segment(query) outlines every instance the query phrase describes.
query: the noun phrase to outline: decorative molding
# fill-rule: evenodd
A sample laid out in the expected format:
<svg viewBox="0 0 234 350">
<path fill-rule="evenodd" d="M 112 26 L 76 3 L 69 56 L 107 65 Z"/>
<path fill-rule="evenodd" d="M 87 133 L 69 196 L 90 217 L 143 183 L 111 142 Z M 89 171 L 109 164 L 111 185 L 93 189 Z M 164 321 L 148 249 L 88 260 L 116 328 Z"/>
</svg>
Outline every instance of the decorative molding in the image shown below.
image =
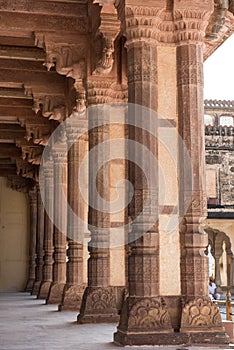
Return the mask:
<svg viewBox="0 0 234 350">
<path fill-rule="evenodd" d="M 207 109 L 226 109 L 224 108 L 233 109 L 234 111 L 234 100 L 206 100 L 208 99 L 204 100 L 204 108 Z"/>
</svg>

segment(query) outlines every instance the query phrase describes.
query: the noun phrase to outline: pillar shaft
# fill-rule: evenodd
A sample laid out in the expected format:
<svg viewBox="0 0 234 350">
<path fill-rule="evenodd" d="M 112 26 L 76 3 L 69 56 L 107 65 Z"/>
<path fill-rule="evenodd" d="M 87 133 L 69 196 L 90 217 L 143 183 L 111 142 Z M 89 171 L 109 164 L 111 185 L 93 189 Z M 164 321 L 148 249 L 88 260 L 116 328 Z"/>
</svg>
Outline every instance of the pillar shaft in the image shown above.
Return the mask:
<svg viewBox="0 0 234 350">
<path fill-rule="evenodd" d="M 181 289 L 182 293 L 188 296 L 201 295 L 205 296 L 208 292 L 207 288 L 208 280 L 208 259 L 205 254 L 204 251 L 208 243 L 207 235 L 203 229 L 203 224 L 206 217 L 206 211 L 207 205 L 206 200 L 204 176 L 205 175 L 204 168 L 205 163 L 204 152 L 204 133 L 203 110 L 203 52 L 202 43 L 197 42 L 182 45 L 177 47 L 177 82 L 178 92 L 179 132 L 182 137 L 184 145 L 189 153 L 192 168 L 192 172 L 189 164 L 187 164 L 180 158 L 181 174 L 181 186 L 180 191 L 183 192 L 184 199 L 183 203 L 187 203 L 185 198 L 191 196 L 188 208 L 182 207 L 186 211 L 184 224 L 184 228 L 181 232 L 182 253 L 181 258 Z M 191 189 L 187 187 L 188 179 L 191 181 Z"/>
<path fill-rule="evenodd" d="M 37 232 L 36 253 L 36 276 L 35 281 L 32 292 L 33 295 L 37 295 L 39 291 L 40 285 L 42 281 L 43 277 L 43 261 L 44 251 L 43 247 L 44 235 L 44 207 L 42 202 L 41 193 L 40 191 L 44 189 L 40 189 L 39 184 L 37 187 Z"/>
<path fill-rule="evenodd" d="M 29 191 L 29 196 L 30 218 L 30 231 L 29 262 L 29 272 L 28 279 L 25 291 L 28 292 L 32 292 L 34 281 L 35 283 L 36 269 L 36 245 L 37 223 L 37 195 L 35 187 L 34 190 Z"/>
<path fill-rule="evenodd" d="M 87 116 L 85 111 L 81 113 L 73 113 L 67 121 L 66 132 L 67 130 L 68 150 L 68 200 L 71 210 L 68 208 L 68 230 L 67 234 L 68 240 L 68 249 L 67 253 L 68 257 L 67 268 L 67 279 L 63 294 L 62 302 L 58 309 L 63 310 L 70 309 L 75 310 L 79 310 L 80 308 L 82 297 L 85 289 L 83 271 L 84 271 L 83 262 L 84 237 L 87 226 L 85 223 L 87 219 L 87 205 L 85 201 L 84 194 L 80 192 L 80 187 L 87 183 L 84 178 L 80 179 L 79 174 L 79 169 L 87 153 L 88 144 L 87 139 Z"/>
<path fill-rule="evenodd" d="M 149 7 L 145 13 L 144 6 L 140 7 L 129 6 L 122 15 L 127 27 L 128 99 L 134 106 L 129 107 L 128 117 L 129 123 L 129 138 L 134 141 L 134 147 L 130 142 L 129 151 L 131 162 L 129 168 L 129 180 L 134 188 L 134 195 L 129 207 L 129 215 L 132 220 L 132 230 L 129 235 L 130 251 L 128 269 L 129 297 L 125 300 L 121 315 L 117 333 L 113 336 L 116 342 L 125 345 L 159 344 L 162 339 L 168 338 L 173 331 L 168 311 L 159 294 L 159 245 L 158 222 L 158 194 L 159 186 L 157 162 L 158 154 L 158 148 L 157 135 L 158 131 L 157 108 L 157 86 L 158 82 L 157 71 L 157 43 L 153 26 L 148 25 L 157 18 L 159 7 Z M 139 153 L 136 146 L 137 142 L 145 146 Z M 147 24 L 144 26 L 135 26 L 136 22 Z M 144 107 L 148 108 L 147 112 L 143 113 Z M 138 22 L 138 16 L 141 12 L 141 18 Z M 155 158 L 150 158 L 148 154 L 152 154 Z M 144 209 L 144 215 L 138 216 Z M 147 19 L 143 16 L 147 14 Z"/>
<path fill-rule="evenodd" d="M 110 201 L 109 168 L 106 164 L 110 151 L 110 146 L 108 142 L 110 138 L 109 121 L 108 111 L 106 114 L 102 105 L 97 108 L 88 108 L 89 130 L 89 213 L 88 215 L 89 229 L 91 233 L 91 238 L 88 249 L 90 253 L 90 257 L 88 261 L 88 286 L 85 291 L 82 302 L 80 314 L 78 317 L 78 323 L 103 322 L 114 322 L 118 320 L 116 304 L 116 297 L 114 293 L 114 289 L 110 285 L 110 211 L 104 210 L 102 198 L 108 203 Z M 90 83 L 90 91 L 88 91 L 88 99 L 93 102 L 93 98 L 102 85 L 106 92 L 106 86 L 111 83 L 111 78 L 102 79 L 96 78 Z M 97 127 L 99 122 L 103 125 Z M 104 146 L 100 152 L 102 145 Z"/>
<path fill-rule="evenodd" d="M 53 219 L 53 212 L 54 202 L 53 193 L 54 195 L 53 186 L 54 182 L 53 177 L 53 161 L 51 160 L 45 163 L 44 169 L 45 187 L 45 196 L 44 200 L 46 208 L 44 218 L 44 257 L 43 274 L 43 278 L 38 296 L 38 298 L 43 299 L 47 299 L 50 287 L 53 280 L 53 253 L 54 249 L 53 244 L 53 235 L 54 227 L 52 219 Z"/>
<path fill-rule="evenodd" d="M 66 235 L 67 229 L 66 230 L 67 220 L 67 212 L 66 185 L 67 170 L 66 147 L 66 140 L 60 140 L 53 146 L 54 172 L 54 220 L 55 222 L 53 244 L 54 244 L 54 253 L 53 276 L 53 282 L 52 282 L 47 300 L 46 299 L 47 304 L 51 303 L 60 304 L 62 300 L 62 296 L 64 287 L 66 282 L 66 255 L 67 239 Z"/>
<path fill-rule="evenodd" d="M 203 40 L 209 17 L 213 10 L 213 1 L 200 2 L 200 6 L 193 4 L 190 11 L 185 10 L 178 2 L 175 7 L 175 21 L 180 22 L 182 17 L 187 30 L 177 30 L 177 81 L 178 103 L 178 130 L 183 142 L 183 147 L 179 148 L 179 168 L 180 188 L 179 205 L 182 221 L 180 233 L 181 243 L 181 292 L 185 305 L 182 309 L 180 333 L 190 335 L 191 343 L 206 343 L 209 337 L 209 343 L 227 343 L 228 339 L 223 330 L 221 318 L 218 307 L 211 302 L 208 296 L 208 258 L 205 254 L 205 250 L 208 244 L 208 234 L 203 230 L 207 209 L 207 205 L 205 189 L 205 156 L 203 96 Z M 202 315 L 205 307 L 209 312 L 206 322 L 198 324 L 192 312 L 196 307 L 198 315 Z M 184 155 L 187 150 L 190 160 L 188 161 Z M 192 28 L 196 28 L 195 32 Z"/>
</svg>

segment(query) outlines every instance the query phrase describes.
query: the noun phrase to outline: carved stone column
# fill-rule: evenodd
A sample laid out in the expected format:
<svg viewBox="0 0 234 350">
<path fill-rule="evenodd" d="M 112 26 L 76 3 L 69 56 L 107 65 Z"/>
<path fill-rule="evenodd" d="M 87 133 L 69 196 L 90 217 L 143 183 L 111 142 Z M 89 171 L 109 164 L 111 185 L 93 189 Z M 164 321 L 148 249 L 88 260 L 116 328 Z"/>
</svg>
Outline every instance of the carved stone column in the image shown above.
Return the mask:
<svg viewBox="0 0 234 350">
<path fill-rule="evenodd" d="M 188 334 L 192 343 L 224 343 L 228 340 L 224 333 L 218 307 L 209 300 L 208 293 L 208 258 L 204 252 L 208 242 L 208 235 L 203 229 L 207 206 L 205 188 L 205 174 L 204 170 L 205 160 L 204 156 L 205 148 L 204 142 L 203 97 L 203 41 L 209 17 L 213 10 L 213 0 L 191 4 L 190 8 L 184 8 L 178 1 L 174 6 L 174 18 L 177 30 L 175 34 L 177 43 L 177 80 L 178 102 L 178 123 L 179 133 L 183 140 L 184 146 L 188 151 L 191 160 L 189 165 L 185 160 L 183 149 L 179 151 L 180 163 L 180 212 L 184 218 L 181 228 L 181 292 L 184 299 L 184 305 L 182 311 L 180 332 Z M 190 193 L 190 182 L 193 186 Z M 193 313 L 196 308 L 196 315 Z"/>
<path fill-rule="evenodd" d="M 117 82 L 116 75 L 113 68 L 114 61 L 113 57 L 114 47 L 114 41 L 119 32 L 120 23 L 117 18 L 117 14 L 113 6 L 104 4 L 101 10 L 100 17 L 99 37 L 102 48 L 100 59 L 94 55 L 93 60 L 92 74 L 87 78 L 88 92 L 88 105 L 102 104 L 99 109 L 90 107 L 88 111 L 89 127 L 89 152 L 94 149 L 95 157 L 89 157 L 89 229 L 91 233 L 91 240 L 88 247 L 90 253 L 90 257 L 88 261 L 88 286 L 85 291 L 82 301 L 81 309 L 78 318 L 78 323 L 116 322 L 119 318 L 117 311 L 116 292 L 116 288 L 111 286 L 110 275 L 110 238 L 111 216 L 110 210 L 104 211 L 103 202 L 110 203 L 110 177 L 109 168 L 106 162 L 110 153 L 110 145 L 108 142 L 110 138 L 109 116 L 102 109 L 107 101 L 108 89 L 114 82 Z M 100 151 L 100 145 L 104 148 Z M 101 126 L 97 126 L 100 122 Z"/>
<path fill-rule="evenodd" d="M 215 260 L 215 281 L 218 291 L 221 291 L 220 286 L 221 286 L 221 282 L 220 265 L 220 258 L 223 252 L 217 253 L 215 252 L 214 258 Z"/>
<path fill-rule="evenodd" d="M 44 252 L 43 248 L 44 234 L 44 208 L 41 197 L 41 190 L 38 184 L 37 187 L 37 232 L 36 253 L 36 275 L 35 282 L 33 286 L 32 295 L 37 295 L 39 291 L 40 285 L 42 281 L 43 275 L 43 260 Z"/>
<path fill-rule="evenodd" d="M 129 179 L 134 187 L 134 196 L 129 207 L 129 215 L 134 222 L 129 238 L 130 254 L 128 260 L 128 272 L 129 294 L 124 303 L 117 332 L 113 337 L 116 342 L 125 345 L 131 345 L 162 344 L 167 342 L 173 332 L 170 318 L 164 300 L 159 295 L 159 243 L 158 222 L 153 221 L 158 212 L 158 174 L 154 166 L 144 153 L 136 154 L 135 148 L 129 148 L 130 159 L 138 159 L 143 164 L 143 168 L 146 173 L 133 163 L 129 164 Z M 156 112 L 157 108 L 157 45 L 155 29 L 153 23 L 157 20 L 157 16 L 161 9 L 158 1 L 154 7 L 135 6 L 119 5 L 119 13 L 126 27 L 127 39 L 128 83 L 128 95 L 130 103 L 147 107 Z M 158 154 L 158 147 L 157 140 L 145 130 L 151 130 L 153 135 L 157 137 L 157 118 L 142 119 L 142 127 L 140 128 L 136 118 L 140 119 L 139 109 L 136 105 L 129 112 L 129 139 L 142 144 L 157 158 Z M 135 219 L 144 208 L 145 214 L 139 219 Z M 146 181 L 146 177 L 154 180 L 150 184 Z M 145 201 L 146 197 L 151 198 L 146 205 Z"/>
<path fill-rule="evenodd" d="M 29 195 L 30 217 L 30 234 L 29 261 L 29 272 L 27 284 L 25 290 L 27 292 L 32 292 L 33 286 L 35 281 L 36 271 L 36 245 L 37 223 L 37 193 L 35 187 L 33 190 L 29 191 Z"/>
<path fill-rule="evenodd" d="M 48 214 L 45 210 L 44 225 L 44 258 L 43 273 L 43 277 L 38 296 L 38 298 L 43 299 L 47 299 L 50 287 L 53 280 L 53 250 L 54 252 L 53 243 L 53 235 L 54 227 L 53 223 L 50 218 L 53 218 L 53 213 L 54 201 L 53 194 L 54 196 L 53 186 L 54 182 L 53 175 L 53 160 L 48 160 L 44 166 L 45 190 L 45 196 L 44 200 L 47 208 Z"/>
<path fill-rule="evenodd" d="M 66 179 L 67 171 L 66 148 L 66 141 L 62 135 L 62 138 L 55 144 L 53 148 L 54 170 L 54 220 L 55 224 L 54 231 L 54 254 L 53 275 L 53 279 L 46 302 L 48 304 L 60 304 L 62 300 L 63 291 L 66 281 L 66 256 L 67 240 L 66 236 L 67 228 L 66 230 L 67 220 L 67 208 L 66 201 L 64 197 L 64 192 L 66 192 Z"/>
<path fill-rule="evenodd" d="M 62 302 L 58 310 L 79 310 L 85 288 L 83 272 L 83 255 L 84 235 L 88 225 L 85 225 L 86 215 L 88 208 L 84 198 L 79 189 L 79 169 L 88 151 L 87 133 L 88 127 L 87 122 L 88 122 L 85 107 L 82 111 L 82 105 L 85 105 L 85 91 L 78 91 L 78 106 L 69 119 L 66 120 L 66 131 L 68 143 L 68 202 L 72 211 L 68 210 L 68 230 L 67 234 L 68 242 L 67 282 L 63 294 Z"/>
<path fill-rule="evenodd" d="M 102 152 L 95 151 L 95 158 L 89 159 L 89 197 L 92 203 L 89 207 L 89 229 L 91 233 L 91 240 L 88 247 L 90 253 L 90 257 L 88 261 L 88 286 L 85 291 L 82 301 L 81 309 L 77 319 L 79 323 L 116 322 L 119 318 L 117 312 L 115 291 L 110 285 L 110 238 L 109 234 L 110 222 L 110 213 L 102 211 L 102 206 L 97 195 L 94 193 L 97 191 L 99 195 L 107 201 L 109 200 L 109 174 L 105 167 L 99 167 L 98 174 L 96 171 L 96 164 L 104 165 L 109 154 L 109 146 L 107 145 Z M 89 126 L 89 148 L 90 152 L 96 146 L 104 142 L 109 140 L 109 120 L 107 120 L 107 125 L 95 127 L 99 122 L 103 125 L 103 113 L 94 108 L 90 107 L 88 110 Z M 88 101 L 93 101 L 98 99 L 100 91 L 107 91 L 106 87 L 111 84 L 111 79 L 98 77 L 94 80 L 89 82 Z M 96 181 L 93 181 L 93 177 L 96 177 Z M 102 99 L 106 98 L 103 94 Z"/>
</svg>

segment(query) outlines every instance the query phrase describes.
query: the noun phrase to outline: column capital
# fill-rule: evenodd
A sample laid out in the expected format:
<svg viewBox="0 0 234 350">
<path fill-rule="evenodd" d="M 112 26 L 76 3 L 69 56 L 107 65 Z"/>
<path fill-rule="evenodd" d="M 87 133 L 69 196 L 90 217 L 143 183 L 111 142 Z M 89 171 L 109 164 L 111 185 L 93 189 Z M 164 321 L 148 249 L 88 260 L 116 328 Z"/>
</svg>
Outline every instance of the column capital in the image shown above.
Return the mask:
<svg viewBox="0 0 234 350">
<path fill-rule="evenodd" d="M 214 10 L 214 0 L 197 0 L 190 3 L 189 6 L 186 0 L 175 0 L 174 3 L 173 12 L 175 31 L 175 42 L 182 44 L 185 42 L 189 43 L 194 42 L 203 42 L 205 35 L 206 28 L 208 24 L 210 17 Z"/>
<path fill-rule="evenodd" d="M 146 6 L 142 5 L 142 2 L 137 0 L 133 1 L 127 0 L 116 0 L 114 3 L 117 9 L 119 17 L 122 23 L 122 30 L 126 33 L 127 41 L 126 46 L 132 45 L 138 42 L 146 41 L 152 44 L 152 43 L 156 44 L 157 42 L 158 26 L 160 22 L 160 14 L 166 7 L 166 1 L 160 1 L 156 0 L 147 2 Z"/>
</svg>

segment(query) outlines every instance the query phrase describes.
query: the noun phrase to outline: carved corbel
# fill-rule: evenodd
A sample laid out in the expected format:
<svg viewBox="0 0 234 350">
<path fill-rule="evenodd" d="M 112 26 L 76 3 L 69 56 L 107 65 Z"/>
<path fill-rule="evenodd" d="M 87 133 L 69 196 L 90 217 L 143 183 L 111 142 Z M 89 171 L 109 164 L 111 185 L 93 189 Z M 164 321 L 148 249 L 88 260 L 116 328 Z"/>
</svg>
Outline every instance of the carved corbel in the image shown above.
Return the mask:
<svg viewBox="0 0 234 350">
<path fill-rule="evenodd" d="M 113 52 L 114 54 L 114 42 L 120 31 L 120 22 L 118 18 L 117 12 L 113 4 L 110 4 L 110 2 L 102 1 L 94 1 L 94 4 L 99 3 L 103 6 L 100 13 L 101 23 L 98 30 L 96 34 L 96 39 L 99 39 L 101 42 L 101 56 L 97 62 L 94 70 L 92 75 L 103 75 L 101 74 L 107 75 L 111 73 L 113 67 L 114 61 Z"/>
<path fill-rule="evenodd" d="M 47 68 L 48 72 L 53 66 L 58 73 L 67 77 L 72 77 L 76 81 L 85 77 L 86 73 L 86 64 L 85 57 L 87 57 L 87 43 L 79 41 L 77 44 L 77 37 L 59 37 L 51 36 L 48 34 L 39 33 L 35 33 L 35 42 L 37 46 L 41 47 L 45 50 L 46 54 L 46 60 L 43 65 Z"/>
<path fill-rule="evenodd" d="M 206 38 L 209 40 L 216 40 L 218 37 L 218 35 L 226 20 L 227 12 L 229 8 L 229 0 L 214 0 L 214 11 L 211 16 L 206 31 Z"/>
<path fill-rule="evenodd" d="M 33 105 L 32 109 L 37 115 L 40 111 L 42 116 L 51 119 L 56 120 L 61 123 L 61 122 L 65 120 L 67 115 L 67 112 L 65 104 L 65 96 L 60 93 L 61 94 L 49 94 L 46 92 L 40 92 L 36 91 L 36 87 L 25 85 L 24 86 L 24 91 L 26 96 L 30 96 L 32 97 L 34 102 Z"/>
<path fill-rule="evenodd" d="M 44 146 L 46 146 L 48 142 L 48 140 L 51 134 L 54 130 L 56 125 L 50 121 L 46 119 L 41 116 L 38 115 L 34 117 L 36 118 L 31 118 L 26 121 L 25 126 L 26 130 L 26 134 L 25 139 L 29 142 L 32 138 L 33 143 Z"/>
<path fill-rule="evenodd" d="M 17 175 L 20 176 L 31 179 L 35 180 L 33 181 L 38 181 L 38 166 L 30 164 L 26 161 L 22 159 L 17 158 L 16 161 Z"/>
<path fill-rule="evenodd" d="M 74 108 L 73 109 L 74 112 L 77 112 L 81 114 L 85 112 L 86 110 L 86 93 L 82 80 L 79 80 L 75 82 L 74 86 L 76 93 L 76 104 Z"/>
<path fill-rule="evenodd" d="M 19 191 L 17 192 L 27 193 L 32 190 L 35 185 L 35 182 L 31 179 L 27 179 L 20 176 L 14 175 L 10 176 L 7 177 L 9 178 L 7 178 L 9 182 L 10 187 L 14 190 Z"/>
</svg>

